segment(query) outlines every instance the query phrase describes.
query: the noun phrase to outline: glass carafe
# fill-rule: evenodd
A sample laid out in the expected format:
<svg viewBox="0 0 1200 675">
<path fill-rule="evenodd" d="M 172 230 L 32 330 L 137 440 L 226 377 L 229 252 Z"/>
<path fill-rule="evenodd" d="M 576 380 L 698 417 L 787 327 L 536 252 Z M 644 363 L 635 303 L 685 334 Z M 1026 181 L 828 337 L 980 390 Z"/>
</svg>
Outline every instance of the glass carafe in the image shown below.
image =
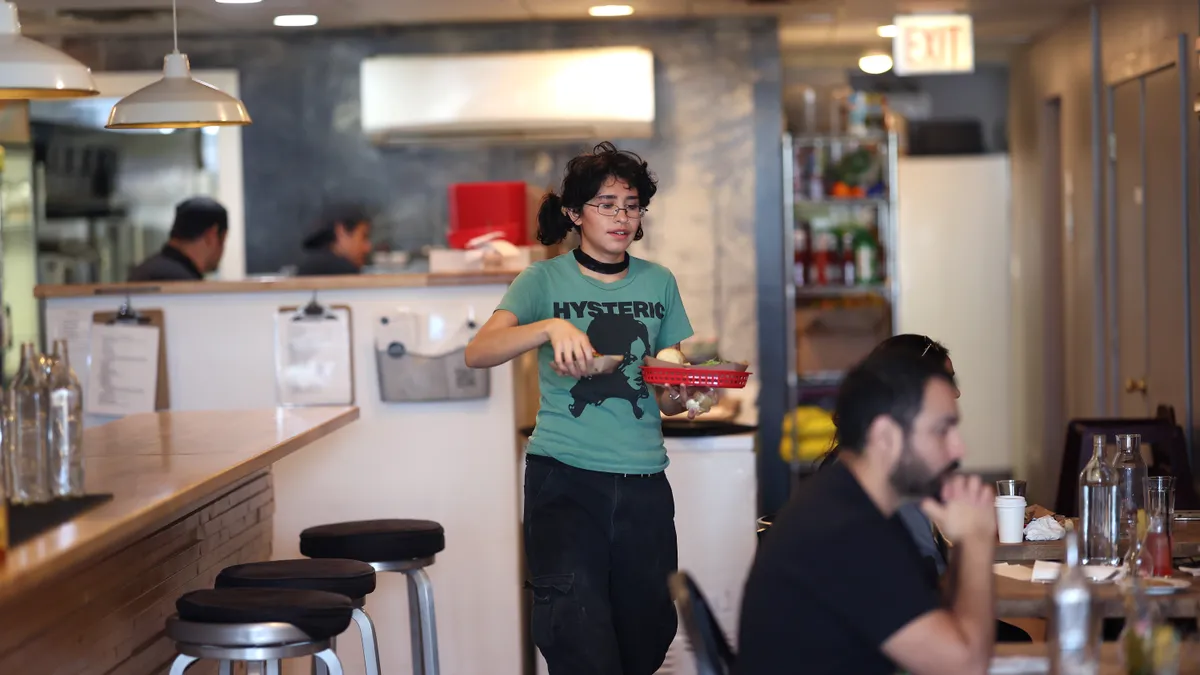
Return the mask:
<svg viewBox="0 0 1200 675">
<path fill-rule="evenodd" d="M 12 409 L 11 444 L 9 448 L 9 461 L 11 492 L 9 496 L 11 502 L 22 504 L 47 502 L 51 496 L 46 452 L 47 428 L 46 384 L 39 355 L 32 343 L 23 343 L 21 349 L 21 362 L 10 389 L 9 398 Z"/>
<path fill-rule="evenodd" d="M 1079 507 L 1082 553 L 1082 565 L 1117 565 L 1121 560 L 1118 549 L 1120 533 L 1119 524 L 1118 475 L 1104 456 L 1105 440 L 1103 435 L 1095 435 L 1093 439 L 1093 455 L 1079 476 Z"/>
<path fill-rule="evenodd" d="M 67 344 L 64 340 L 55 340 L 51 360 L 50 374 L 47 386 L 49 401 L 48 429 L 50 481 L 51 492 L 57 497 L 78 497 L 84 494 L 84 477 L 82 455 L 82 390 L 78 379 L 70 366 Z"/>
<path fill-rule="evenodd" d="M 1113 466 L 1117 474 L 1119 483 L 1119 530 L 1122 534 L 1123 553 L 1134 543 L 1125 537 L 1130 531 L 1130 525 L 1136 526 L 1138 522 L 1138 511 L 1144 509 L 1144 480 L 1147 475 L 1147 468 L 1140 451 L 1140 434 L 1117 434 L 1116 439 L 1118 451 L 1113 460 Z"/>
</svg>

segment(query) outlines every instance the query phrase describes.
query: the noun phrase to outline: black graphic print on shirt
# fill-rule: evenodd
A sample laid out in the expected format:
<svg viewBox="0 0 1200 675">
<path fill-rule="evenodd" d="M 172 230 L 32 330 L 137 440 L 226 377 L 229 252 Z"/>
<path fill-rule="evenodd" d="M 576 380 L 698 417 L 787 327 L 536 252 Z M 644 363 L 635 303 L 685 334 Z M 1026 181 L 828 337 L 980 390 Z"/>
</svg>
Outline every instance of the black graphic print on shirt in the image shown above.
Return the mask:
<svg viewBox="0 0 1200 675">
<path fill-rule="evenodd" d="M 580 379 L 570 390 L 572 400 L 568 409 L 575 418 L 581 417 L 588 405 L 601 405 L 610 398 L 629 401 L 635 419 L 641 419 L 646 413 L 640 402 L 651 395 L 642 377 L 639 365 L 645 355 L 654 353 L 648 326 L 641 319 L 661 320 L 665 313 L 664 304 L 639 301 L 613 302 L 594 302 L 554 302 L 554 317 L 571 320 L 592 316 L 586 332 L 594 350 L 602 355 L 622 356 L 622 362 L 613 372 Z"/>
</svg>

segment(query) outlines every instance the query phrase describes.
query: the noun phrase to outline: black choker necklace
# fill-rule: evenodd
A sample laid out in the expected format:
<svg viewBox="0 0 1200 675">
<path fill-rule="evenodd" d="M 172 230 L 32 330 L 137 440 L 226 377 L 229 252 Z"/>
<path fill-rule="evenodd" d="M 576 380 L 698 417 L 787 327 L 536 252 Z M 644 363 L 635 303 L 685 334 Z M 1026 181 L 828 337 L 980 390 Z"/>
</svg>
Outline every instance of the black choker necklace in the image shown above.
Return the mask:
<svg viewBox="0 0 1200 675">
<path fill-rule="evenodd" d="M 628 253 L 625 253 L 623 260 L 617 263 L 608 263 L 602 262 L 583 252 L 581 248 L 576 248 L 573 252 L 575 258 L 578 263 L 585 268 L 596 273 L 606 275 L 615 275 L 623 272 L 628 269 L 630 262 L 630 257 Z"/>
</svg>

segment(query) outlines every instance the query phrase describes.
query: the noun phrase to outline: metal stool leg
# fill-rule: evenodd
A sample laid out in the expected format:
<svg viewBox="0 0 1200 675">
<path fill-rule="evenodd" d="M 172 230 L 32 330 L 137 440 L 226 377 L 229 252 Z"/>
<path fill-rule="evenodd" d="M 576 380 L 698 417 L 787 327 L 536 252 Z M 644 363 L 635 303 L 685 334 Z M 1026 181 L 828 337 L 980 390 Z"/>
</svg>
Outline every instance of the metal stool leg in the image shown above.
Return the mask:
<svg viewBox="0 0 1200 675">
<path fill-rule="evenodd" d="M 410 637 L 411 645 L 412 675 L 432 675 L 426 673 L 423 651 L 423 637 L 420 601 L 420 595 L 417 583 L 411 571 L 405 571 L 409 608 Z"/>
<path fill-rule="evenodd" d="M 218 665 L 218 675 L 233 675 L 233 663 L 230 661 L 220 661 Z"/>
<path fill-rule="evenodd" d="M 352 617 L 359 629 L 363 646 L 366 675 L 380 675 L 380 660 L 378 644 L 374 624 L 370 617 L 360 608 L 355 608 L 353 612 Z"/>
<path fill-rule="evenodd" d="M 326 649 L 316 654 L 314 658 L 320 660 L 326 667 L 330 675 L 344 675 L 340 662 L 335 653 L 332 649 Z"/>
<path fill-rule="evenodd" d="M 169 673 L 169 675 L 183 675 L 189 666 L 196 662 L 199 658 L 180 654 L 176 657 L 171 666 Z"/>
<path fill-rule="evenodd" d="M 325 662 L 318 658 L 318 655 L 314 655 L 312 659 L 312 666 L 314 675 L 331 675 Z M 330 650 L 336 650 L 336 637 L 329 639 Z"/>
<path fill-rule="evenodd" d="M 435 609 L 432 584 L 423 568 L 418 568 L 407 573 L 410 584 L 410 598 L 415 595 L 417 599 L 417 617 L 420 628 L 420 641 L 421 659 L 423 667 L 422 675 L 439 675 L 440 670 L 439 665 L 437 642 Z"/>
<path fill-rule="evenodd" d="M 280 660 L 273 660 L 268 662 L 267 661 L 266 671 L 266 675 L 282 675 L 282 665 Z"/>
</svg>

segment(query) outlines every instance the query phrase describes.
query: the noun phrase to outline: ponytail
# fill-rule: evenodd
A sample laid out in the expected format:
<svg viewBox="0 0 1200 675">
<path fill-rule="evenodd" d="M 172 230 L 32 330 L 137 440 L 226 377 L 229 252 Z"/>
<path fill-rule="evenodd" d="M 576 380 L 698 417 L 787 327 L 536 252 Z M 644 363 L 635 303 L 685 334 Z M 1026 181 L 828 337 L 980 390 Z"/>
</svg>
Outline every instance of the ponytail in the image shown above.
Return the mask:
<svg viewBox="0 0 1200 675">
<path fill-rule="evenodd" d="M 564 211 L 562 198 L 554 192 L 549 192 L 544 196 L 537 215 L 537 238 L 540 243 L 546 246 L 552 246 L 561 243 L 576 226 L 571 219 Z"/>
</svg>

